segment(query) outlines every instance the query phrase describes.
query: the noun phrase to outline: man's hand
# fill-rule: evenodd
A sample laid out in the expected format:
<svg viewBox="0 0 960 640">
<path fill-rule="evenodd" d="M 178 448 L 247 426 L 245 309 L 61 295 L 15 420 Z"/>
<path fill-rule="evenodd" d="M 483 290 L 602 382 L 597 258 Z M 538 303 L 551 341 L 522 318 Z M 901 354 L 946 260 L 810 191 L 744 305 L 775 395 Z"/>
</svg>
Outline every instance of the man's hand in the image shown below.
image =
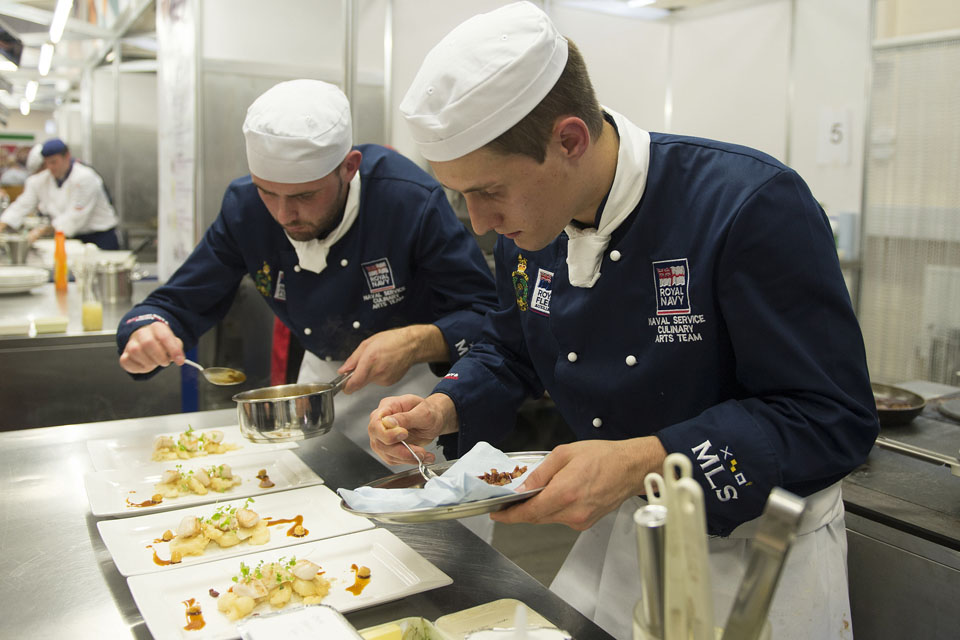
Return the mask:
<svg viewBox="0 0 960 640">
<path fill-rule="evenodd" d="M 55 230 L 53 226 L 47 225 L 43 226 L 37 227 L 28 232 L 28 239 L 31 244 L 41 237 L 52 236 Z"/>
<path fill-rule="evenodd" d="M 353 370 L 353 374 L 342 390 L 348 394 L 359 390 L 368 384 L 373 383 L 382 386 L 390 386 L 399 381 L 413 364 L 421 362 L 441 362 L 449 360 L 447 347 L 439 328 L 432 325 L 414 325 L 383 331 L 373 335 L 363 341 L 339 368 L 338 374 Z"/>
<path fill-rule="evenodd" d="M 494 520 L 507 523 L 561 523 L 580 531 L 586 530 L 608 513 L 615 510 L 629 497 L 643 493 L 643 480 L 647 473 L 661 470 L 666 451 L 655 435 L 622 441 L 589 440 L 557 446 L 529 476 L 518 491 L 544 486 L 543 491 L 527 501 L 490 515 Z"/>
<path fill-rule="evenodd" d="M 182 365 L 185 358 L 182 341 L 176 337 L 168 325 L 162 322 L 154 322 L 138 329 L 132 333 L 119 360 L 120 366 L 125 370 L 131 373 L 148 373 L 159 367 L 164 367 L 172 363 Z"/>
<path fill-rule="evenodd" d="M 384 398 L 370 416 L 368 432 L 372 449 L 388 464 L 417 464 L 409 452 L 400 442 L 405 441 L 428 463 L 435 461 L 435 455 L 426 452 L 421 445 L 431 442 L 440 435 L 457 431 L 458 427 L 455 407 L 451 399 L 444 394 L 435 393 L 425 399 L 414 395 L 408 395 Z"/>
<path fill-rule="evenodd" d="M 0 233 L 2 233 L 7 232 L 10 227 L 6 223 L 0 222 Z"/>
</svg>

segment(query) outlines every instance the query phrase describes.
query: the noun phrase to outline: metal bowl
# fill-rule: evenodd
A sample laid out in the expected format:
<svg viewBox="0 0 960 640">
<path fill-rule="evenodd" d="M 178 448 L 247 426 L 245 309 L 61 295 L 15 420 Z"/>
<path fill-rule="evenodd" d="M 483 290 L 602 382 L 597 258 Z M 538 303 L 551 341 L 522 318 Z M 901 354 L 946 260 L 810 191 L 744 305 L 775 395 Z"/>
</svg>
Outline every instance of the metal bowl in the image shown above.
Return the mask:
<svg viewBox="0 0 960 640">
<path fill-rule="evenodd" d="M 253 442 L 280 442 L 300 440 L 325 434 L 332 428 L 334 419 L 334 395 L 340 390 L 348 375 L 346 374 L 329 383 L 290 384 L 249 390 L 234 395 L 233 399 L 237 404 L 239 422 L 242 435 Z"/>
<path fill-rule="evenodd" d="M 922 396 L 899 387 L 877 383 L 871 383 L 878 413 L 879 421 L 882 427 L 901 426 L 908 424 L 924 409 L 926 402 Z"/>
<path fill-rule="evenodd" d="M 8 262 L 13 265 L 20 265 L 25 264 L 28 254 L 30 250 L 31 244 L 26 234 L 12 234 L 4 233 L 0 235 L 0 245 L 7 257 Z"/>
</svg>

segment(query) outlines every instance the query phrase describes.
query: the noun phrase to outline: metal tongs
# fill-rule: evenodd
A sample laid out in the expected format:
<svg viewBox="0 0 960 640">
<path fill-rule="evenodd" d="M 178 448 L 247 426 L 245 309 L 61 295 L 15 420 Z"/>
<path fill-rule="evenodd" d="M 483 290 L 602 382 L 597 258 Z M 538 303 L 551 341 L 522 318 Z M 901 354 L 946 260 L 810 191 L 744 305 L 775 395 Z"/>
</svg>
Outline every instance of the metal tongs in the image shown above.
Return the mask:
<svg viewBox="0 0 960 640">
<path fill-rule="evenodd" d="M 721 640 L 757 640 L 763 630 L 787 553 L 795 538 L 805 506 L 804 500 L 780 488 L 774 488 L 769 495 L 754 538 L 747 567 L 736 596 Z"/>
</svg>

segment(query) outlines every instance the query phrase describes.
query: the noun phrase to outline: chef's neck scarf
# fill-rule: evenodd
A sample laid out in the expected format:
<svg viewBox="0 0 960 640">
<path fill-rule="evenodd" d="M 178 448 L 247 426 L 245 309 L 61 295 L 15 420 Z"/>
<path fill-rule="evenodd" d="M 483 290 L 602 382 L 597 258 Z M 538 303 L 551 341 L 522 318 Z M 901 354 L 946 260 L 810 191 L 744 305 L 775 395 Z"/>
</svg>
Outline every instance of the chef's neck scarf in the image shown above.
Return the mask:
<svg viewBox="0 0 960 640">
<path fill-rule="evenodd" d="M 68 179 L 72 171 L 75 160 L 71 158 L 70 164 L 63 178 L 58 180 L 55 176 L 55 180 L 58 188 L 62 187 L 63 183 Z"/>
<path fill-rule="evenodd" d="M 602 210 L 597 228 L 578 228 L 572 223 L 565 228 L 568 237 L 566 261 L 571 285 L 582 288 L 592 288 L 600 276 L 602 257 L 610 241 L 610 236 L 632 212 L 639 202 L 645 189 L 650 152 L 650 134 L 639 128 L 622 115 L 604 107 L 605 112 L 613 117 L 620 138 L 617 164 L 613 183 Z"/>
<path fill-rule="evenodd" d="M 288 239 L 297 253 L 300 268 L 319 274 L 327 267 L 327 258 L 330 248 L 349 231 L 358 214 L 360 190 L 360 175 L 358 171 L 349 184 L 347 197 L 343 214 L 337 226 L 324 237 L 307 241 L 298 241 L 287 235 Z"/>
</svg>

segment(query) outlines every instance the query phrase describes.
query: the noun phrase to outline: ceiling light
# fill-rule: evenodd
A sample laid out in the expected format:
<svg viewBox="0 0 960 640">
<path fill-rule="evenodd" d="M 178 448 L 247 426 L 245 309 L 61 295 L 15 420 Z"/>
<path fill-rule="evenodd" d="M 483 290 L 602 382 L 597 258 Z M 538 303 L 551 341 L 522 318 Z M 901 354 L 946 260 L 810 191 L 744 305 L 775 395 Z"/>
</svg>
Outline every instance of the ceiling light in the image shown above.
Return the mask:
<svg viewBox="0 0 960 640">
<path fill-rule="evenodd" d="M 38 65 L 38 70 L 41 76 L 46 76 L 49 72 L 51 66 L 54 49 L 54 45 L 50 43 L 46 43 L 41 47 Z"/>
<path fill-rule="evenodd" d="M 51 42 L 55 44 L 59 42 L 63 34 L 65 26 L 73 5 L 73 0 L 58 0 L 51 22 L 49 34 Z"/>
<path fill-rule="evenodd" d="M 21 114 L 25 116 L 29 115 L 30 111 L 30 104 L 26 99 L 20 101 L 20 110 Z"/>
<path fill-rule="evenodd" d="M 39 84 L 36 80 L 32 80 L 27 83 L 24 95 L 26 100 L 31 103 L 35 100 L 39 86 Z"/>
<path fill-rule="evenodd" d="M 0 56 L 0 71 L 15 71 L 18 69 L 17 65 L 12 62 L 4 57 Z"/>
<path fill-rule="evenodd" d="M 655 0 L 628 0 L 627 5 L 632 8 L 638 8 L 648 6 L 654 4 Z"/>
</svg>

